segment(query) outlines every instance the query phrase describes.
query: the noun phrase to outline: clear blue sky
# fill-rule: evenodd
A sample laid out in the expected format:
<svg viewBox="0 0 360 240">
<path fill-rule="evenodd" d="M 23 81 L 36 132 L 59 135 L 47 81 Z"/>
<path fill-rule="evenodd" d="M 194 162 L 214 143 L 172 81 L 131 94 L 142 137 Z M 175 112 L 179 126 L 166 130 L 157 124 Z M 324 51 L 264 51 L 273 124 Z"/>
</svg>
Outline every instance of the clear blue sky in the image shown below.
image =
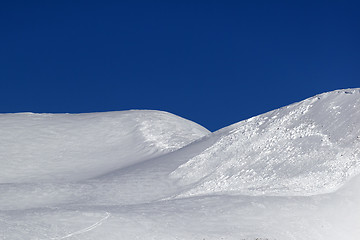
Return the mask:
<svg viewBox="0 0 360 240">
<path fill-rule="evenodd" d="M 360 1 L 160 1 L 14 1 L 0 2 L 0 112 L 67 112 L 72 113 L 137 109 L 154 109 L 168 111 L 194 121 L 213 130 L 320 93 L 341 88 L 360 87 Z"/>
</svg>

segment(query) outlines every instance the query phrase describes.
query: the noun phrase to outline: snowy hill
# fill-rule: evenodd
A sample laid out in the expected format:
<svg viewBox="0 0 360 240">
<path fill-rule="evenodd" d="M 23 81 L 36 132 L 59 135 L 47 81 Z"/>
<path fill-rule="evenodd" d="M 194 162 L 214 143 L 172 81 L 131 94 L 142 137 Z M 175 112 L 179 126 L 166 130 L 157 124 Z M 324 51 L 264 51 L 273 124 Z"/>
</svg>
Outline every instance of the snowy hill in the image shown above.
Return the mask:
<svg viewBox="0 0 360 240">
<path fill-rule="evenodd" d="M 151 239 L 184 239 L 281 240 L 311 240 L 360 239 L 360 90 L 350 89 L 325 93 L 235 124 L 210 134 L 206 129 L 194 123 L 168 113 L 153 111 L 134 111 L 80 114 L 0 114 L 0 239 L 82 239 L 86 240 Z"/>
<path fill-rule="evenodd" d="M 196 187 L 187 192 L 185 196 L 221 192 L 232 192 L 240 194 L 260 195 L 307 195 L 331 192 L 337 189 L 345 182 L 360 172 L 360 89 L 351 89 L 322 94 L 271 112 L 238 123 L 216 132 L 214 136 L 218 138 L 215 143 L 188 161 L 173 172 L 172 176 L 179 179 L 184 184 L 195 183 Z"/>
<path fill-rule="evenodd" d="M 176 150 L 209 133 L 206 129 L 192 122 L 168 113 L 157 111 L 125 111 L 121 112 L 93 113 L 89 114 L 35 114 L 31 113 L 5 114 L 0 114 L 0 163 L 3 169 L 0 175 L 0 183 L 51 181 L 67 181 L 85 179 L 96 176 L 161 155 L 168 152 Z"/>
</svg>

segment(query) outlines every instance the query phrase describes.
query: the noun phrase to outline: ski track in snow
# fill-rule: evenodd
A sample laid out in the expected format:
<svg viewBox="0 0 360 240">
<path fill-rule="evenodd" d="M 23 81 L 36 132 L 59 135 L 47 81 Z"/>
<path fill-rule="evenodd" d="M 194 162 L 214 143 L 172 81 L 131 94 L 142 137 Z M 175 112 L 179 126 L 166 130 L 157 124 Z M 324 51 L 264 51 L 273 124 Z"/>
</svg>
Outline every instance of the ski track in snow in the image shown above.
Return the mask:
<svg viewBox="0 0 360 240">
<path fill-rule="evenodd" d="M 86 228 L 82 229 L 78 231 L 73 232 L 61 237 L 55 237 L 49 239 L 53 240 L 57 240 L 64 239 L 88 232 L 100 226 L 104 221 L 108 219 L 111 215 L 109 212 L 106 212 L 106 216 L 97 222 L 90 226 Z"/>
</svg>

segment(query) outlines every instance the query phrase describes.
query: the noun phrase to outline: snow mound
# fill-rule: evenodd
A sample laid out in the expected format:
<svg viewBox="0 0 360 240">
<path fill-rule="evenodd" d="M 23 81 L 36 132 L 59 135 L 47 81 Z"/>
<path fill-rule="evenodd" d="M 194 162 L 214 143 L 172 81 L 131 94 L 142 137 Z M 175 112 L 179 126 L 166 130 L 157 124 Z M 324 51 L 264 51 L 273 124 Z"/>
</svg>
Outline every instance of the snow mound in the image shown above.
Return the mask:
<svg viewBox="0 0 360 240">
<path fill-rule="evenodd" d="M 336 240 L 341 239 L 360 240 L 360 206 L 359 119 L 360 89 L 351 89 L 322 94 L 306 100 L 238 123 L 211 134 L 201 126 L 168 113 L 153 111 L 136 111 L 84 114 L 0 114 L 0 239 L 20 240 L 25 239 L 68 239 L 89 240 L 148 239 L 171 240 L 181 239 L 234 240 Z"/>
<path fill-rule="evenodd" d="M 209 147 L 183 164 L 170 174 L 171 177 L 178 180 L 180 185 L 188 187 L 180 196 L 189 196 L 216 193 L 227 193 L 257 195 L 310 195 L 331 192 L 337 189 L 354 176 L 360 173 L 360 89 L 348 89 L 330 92 L 318 95 L 305 100 L 246 120 L 220 130 L 204 141 L 214 141 Z"/>
<path fill-rule="evenodd" d="M 208 134 L 208 130 L 193 122 L 166 112 L 145 110 L 134 110 L 130 111 L 77 114 L 36 114 L 32 113 L 0 114 L 0 162 L 1 168 L 0 183 L 39 182 L 70 181 L 90 178 L 152 158 L 178 149 Z"/>
</svg>

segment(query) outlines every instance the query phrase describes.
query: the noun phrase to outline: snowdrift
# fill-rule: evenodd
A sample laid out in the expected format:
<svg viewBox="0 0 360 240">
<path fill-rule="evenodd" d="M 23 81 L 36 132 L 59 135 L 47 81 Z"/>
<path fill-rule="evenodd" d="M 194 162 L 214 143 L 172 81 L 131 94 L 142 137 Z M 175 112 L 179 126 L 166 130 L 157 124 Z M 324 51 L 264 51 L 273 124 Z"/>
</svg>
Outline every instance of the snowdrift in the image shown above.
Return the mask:
<svg viewBox="0 0 360 240">
<path fill-rule="evenodd" d="M 209 133 L 209 131 L 199 125 L 169 113 L 157 111 L 133 110 L 133 111 L 114 112 L 79 114 L 38 114 L 30 113 L 8 114 L 0 114 L 0 164 L 1 168 L 0 183 L 54 181 L 70 181 L 90 178 L 155 157 L 168 152 L 176 150 Z"/>
<path fill-rule="evenodd" d="M 360 240 L 360 145 L 360 89 L 348 89 L 321 94 L 297 103 L 240 122 L 213 133 L 194 123 L 168 113 L 155 111 L 134 111 L 82 114 L 0 114 L 0 239 L 65 239 L 108 240 L 129 239 L 240 240 L 336 240 L 341 239 Z"/>
<path fill-rule="evenodd" d="M 283 108 L 266 113 L 238 123 L 214 133 L 211 138 L 216 138 L 215 143 L 176 169 L 171 175 L 185 185 L 193 184 L 192 188 L 181 196 L 188 196 L 218 192 L 257 195 L 308 195 L 332 192 L 341 186 L 351 178 L 360 173 L 360 89 L 349 89 L 325 93 L 288 106 Z M 210 139 L 206 141 L 215 141 Z"/>
</svg>

